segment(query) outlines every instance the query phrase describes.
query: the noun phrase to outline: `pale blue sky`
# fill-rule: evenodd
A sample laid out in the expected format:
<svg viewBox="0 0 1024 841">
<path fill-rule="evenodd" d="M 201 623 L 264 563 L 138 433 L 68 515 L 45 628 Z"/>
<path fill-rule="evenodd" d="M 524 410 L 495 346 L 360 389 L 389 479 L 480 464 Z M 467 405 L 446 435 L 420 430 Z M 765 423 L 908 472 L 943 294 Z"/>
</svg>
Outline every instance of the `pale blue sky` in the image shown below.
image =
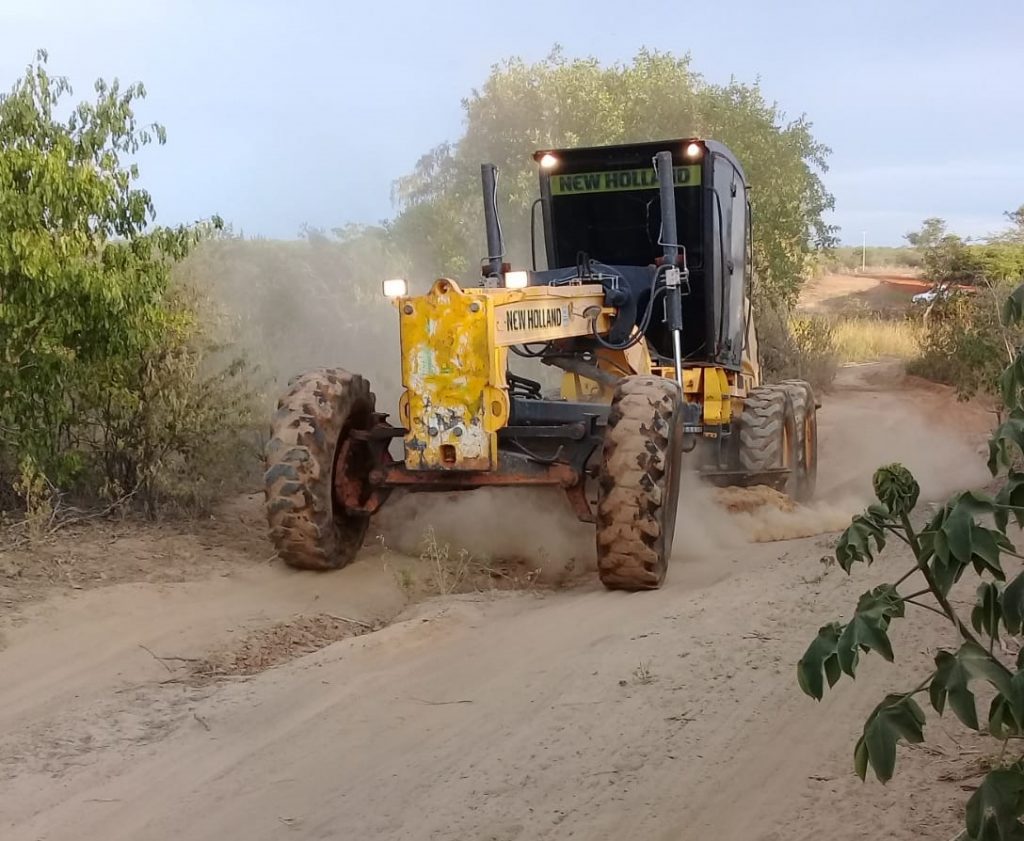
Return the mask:
<svg viewBox="0 0 1024 841">
<path fill-rule="evenodd" d="M 0 87 L 9 87 L 39 46 L 49 50 L 51 70 L 70 76 L 78 94 L 87 95 L 96 76 L 144 82 L 149 92 L 140 116 L 161 121 L 168 129 L 168 144 L 142 159 L 144 180 L 155 196 L 160 222 L 173 223 L 218 213 L 245 233 L 293 237 L 303 223 L 326 228 L 392 216 L 390 184 L 432 146 L 461 134 L 461 98 L 484 80 L 492 63 L 509 55 L 541 59 L 557 41 L 569 55 L 593 55 L 606 62 L 629 59 L 641 46 L 692 54 L 695 69 L 713 81 L 761 79 L 764 92 L 793 116 L 807 112 L 818 136 L 835 150 L 826 182 L 837 198 L 835 217 L 845 241 L 894 244 L 924 216 L 943 215 L 959 232 L 977 236 L 1002 226 L 1001 212 L 1024 202 L 1024 0 L 858 2 L 734 0 L 690 4 L 665 0 L 522 0 L 500 4 L 464 0 L 348 2 L 244 0 L 0 0 Z"/>
</svg>

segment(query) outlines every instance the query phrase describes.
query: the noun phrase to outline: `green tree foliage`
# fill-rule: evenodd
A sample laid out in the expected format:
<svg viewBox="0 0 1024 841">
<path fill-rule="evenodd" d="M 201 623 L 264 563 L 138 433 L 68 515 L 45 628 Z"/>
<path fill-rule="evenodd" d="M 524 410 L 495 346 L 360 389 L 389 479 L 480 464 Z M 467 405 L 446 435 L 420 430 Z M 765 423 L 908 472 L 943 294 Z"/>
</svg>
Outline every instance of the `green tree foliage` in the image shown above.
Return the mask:
<svg viewBox="0 0 1024 841">
<path fill-rule="evenodd" d="M 928 279 L 944 284 L 948 283 L 972 285 L 988 282 L 1012 280 L 1024 274 L 1024 241 L 1017 242 L 1007 239 L 997 239 L 984 243 L 968 243 L 958 236 L 948 234 L 924 250 L 923 263 L 924 270 Z"/>
<path fill-rule="evenodd" d="M 1024 203 L 1015 210 L 1004 212 L 1004 215 L 1011 224 L 1010 228 L 998 237 L 1011 242 L 1024 243 Z"/>
<path fill-rule="evenodd" d="M 94 490 L 101 482 L 118 493 L 152 489 L 157 466 L 172 452 L 195 451 L 214 432 L 195 427 L 196 411 L 220 374 L 202 370 L 206 356 L 193 309 L 171 283 L 171 272 L 209 228 L 220 223 L 170 228 L 155 226 L 151 195 L 136 186 L 138 171 L 131 158 L 144 145 L 165 140 L 161 126 L 139 126 L 133 108 L 145 94 L 141 85 L 95 82 L 95 98 L 72 105 L 66 101 L 72 91 L 66 79 L 48 74 L 42 52 L 7 94 L 0 95 L 0 354 L 0 469 L 8 475 L 27 462 L 64 488 L 91 471 Z"/>
<path fill-rule="evenodd" d="M 924 250 L 935 246 L 947 234 L 947 222 L 939 217 L 931 217 L 924 220 L 919 230 L 907 233 L 903 236 L 911 246 L 917 249 Z"/>
<path fill-rule="evenodd" d="M 886 696 L 868 718 L 854 749 L 854 770 L 863 780 L 869 768 L 883 784 L 894 775 L 898 742 L 919 743 L 925 740 L 926 716 L 917 698 L 925 699 L 939 716 L 949 710 L 964 726 L 1002 742 L 998 761 L 965 805 L 966 838 L 976 841 L 1020 841 L 1024 834 L 1024 755 L 1017 754 L 1024 729 L 1024 651 L 1012 658 L 996 647 L 1001 635 L 1019 636 L 1024 628 L 1024 575 L 1017 562 L 1023 558 L 1010 538 L 1010 525 L 1024 526 L 1024 474 L 1018 471 L 1024 452 L 1024 355 L 1017 354 L 999 382 L 1009 414 L 990 439 L 988 465 L 993 475 L 1002 477 L 1001 488 L 993 494 L 970 491 L 957 492 L 926 521 L 917 515 L 919 487 L 911 473 L 899 463 L 881 467 L 873 477 L 877 502 L 856 518 L 839 539 L 835 552 L 837 562 L 848 575 L 856 563 L 872 564 L 893 539 L 905 544 L 913 563 L 894 584 L 883 584 L 862 595 L 849 621 L 824 624 L 797 665 L 797 680 L 805 693 L 819 700 L 846 675 L 855 678 L 861 655 L 874 652 L 891 662 L 896 658 L 889 635 L 891 624 L 918 609 L 937 613 L 950 624 L 958 639 L 955 647 L 939 650 L 923 679 L 907 691 Z M 977 577 L 976 598 L 969 623 L 957 613 L 952 595 L 955 586 L 973 573 Z M 1003 325 L 1019 324 L 1024 316 L 1024 287 L 1017 288 L 1000 309 Z M 975 691 L 980 684 L 991 699 L 987 716 L 979 713 Z"/>
<path fill-rule="evenodd" d="M 495 67 L 483 86 L 463 102 L 467 126 L 459 142 L 439 146 L 421 158 L 414 171 L 396 184 L 396 197 L 402 209 L 393 229 L 402 242 L 423 243 L 412 256 L 414 264 L 460 277 L 474 274 L 485 252 L 478 167 L 484 160 L 496 163 L 501 173 L 500 206 L 509 253 L 520 266 L 529 262 L 530 208 L 537 194 L 537 176 L 531 153 L 540 148 L 634 142 L 690 136 L 712 137 L 728 144 L 742 161 L 752 188 L 755 226 L 755 257 L 765 297 L 785 305 L 794 301 L 814 251 L 833 242 L 833 230 L 823 219 L 834 202 L 821 180 L 829 150 L 815 140 L 805 117 L 788 121 L 776 105 L 765 100 L 758 86 L 733 81 L 725 85 L 710 84 L 691 68 L 689 58 L 641 50 L 629 64 L 606 66 L 594 59 L 569 59 L 556 49 L 548 58 L 532 64 L 513 58 Z"/>
<path fill-rule="evenodd" d="M 1018 346 L 1024 337 L 1018 326 L 1000 321 L 1000 303 L 1024 275 L 1024 241 L 1017 242 L 1010 236 L 1001 236 L 982 243 L 971 243 L 946 231 L 942 220 L 930 219 L 923 222 L 922 231 L 930 230 L 931 234 L 917 238 L 922 249 L 924 273 L 942 288 L 968 287 L 939 299 L 925 311 L 921 357 L 910 364 L 911 372 L 955 387 L 960 398 L 965 399 L 979 393 L 999 399 L 999 377 L 1005 365 L 1014 358 Z"/>
</svg>

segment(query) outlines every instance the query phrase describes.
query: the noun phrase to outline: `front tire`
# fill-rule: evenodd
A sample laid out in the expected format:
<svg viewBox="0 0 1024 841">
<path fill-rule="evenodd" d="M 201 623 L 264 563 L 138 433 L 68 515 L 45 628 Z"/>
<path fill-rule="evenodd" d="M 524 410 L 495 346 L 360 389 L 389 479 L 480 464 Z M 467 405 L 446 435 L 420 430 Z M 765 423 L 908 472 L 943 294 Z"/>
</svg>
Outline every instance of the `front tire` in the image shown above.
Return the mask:
<svg viewBox="0 0 1024 841">
<path fill-rule="evenodd" d="M 373 422 L 375 399 L 365 379 L 342 370 L 323 368 L 293 378 L 272 419 L 270 439 L 266 447 L 265 497 L 270 539 L 286 565 L 305 570 L 328 570 L 343 567 L 354 558 L 361 546 L 369 524 L 369 515 L 348 512 L 337 500 L 334 490 L 334 471 L 339 450 L 352 430 L 369 428 Z"/>
<path fill-rule="evenodd" d="M 676 383 L 661 377 L 629 376 L 620 381 L 614 391 L 601 456 L 597 518 L 597 552 L 599 576 L 606 587 L 633 591 L 659 588 L 664 581 L 672 549 L 680 482 L 683 431 L 681 395 Z"/>
</svg>

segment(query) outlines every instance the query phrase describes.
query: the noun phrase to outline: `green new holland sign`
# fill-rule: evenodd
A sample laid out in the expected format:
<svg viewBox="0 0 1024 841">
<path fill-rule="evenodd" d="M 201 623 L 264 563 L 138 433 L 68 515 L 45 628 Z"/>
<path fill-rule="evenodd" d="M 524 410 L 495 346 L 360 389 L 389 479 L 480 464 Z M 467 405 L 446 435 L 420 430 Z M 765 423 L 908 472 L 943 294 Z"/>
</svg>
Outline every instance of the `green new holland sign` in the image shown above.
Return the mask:
<svg viewBox="0 0 1024 841">
<path fill-rule="evenodd" d="M 653 189 L 658 188 L 658 178 L 653 168 L 630 170 L 619 170 L 600 172 L 553 175 L 550 181 L 552 196 L 572 195 L 634 190 Z M 701 167 L 697 165 L 673 167 L 673 179 L 676 187 L 699 186 L 701 182 Z"/>
</svg>

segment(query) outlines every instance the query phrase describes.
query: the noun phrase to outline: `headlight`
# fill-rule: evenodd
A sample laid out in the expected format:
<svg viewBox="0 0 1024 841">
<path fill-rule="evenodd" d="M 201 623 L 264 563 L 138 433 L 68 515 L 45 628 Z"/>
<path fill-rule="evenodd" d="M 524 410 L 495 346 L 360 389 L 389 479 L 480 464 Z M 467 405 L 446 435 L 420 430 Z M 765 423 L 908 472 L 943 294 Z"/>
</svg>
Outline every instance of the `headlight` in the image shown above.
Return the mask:
<svg viewBox="0 0 1024 841">
<path fill-rule="evenodd" d="M 551 153 L 546 153 L 539 159 L 540 166 L 544 169 L 551 169 L 558 165 L 559 159 Z"/>
<path fill-rule="evenodd" d="M 398 298 L 407 295 L 407 283 L 405 279 L 399 278 L 384 280 L 382 286 L 384 296 L 390 298 Z"/>
<path fill-rule="evenodd" d="M 504 274 L 505 287 L 511 289 L 520 289 L 528 287 L 529 276 L 527 271 L 518 270 L 508 272 Z"/>
<path fill-rule="evenodd" d="M 690 159 L 696 159 L 700 157 L 702 153 L 702 147 L 697 143 L 689 143 L 685 150 L 686 157 Z"/>
</svg>

